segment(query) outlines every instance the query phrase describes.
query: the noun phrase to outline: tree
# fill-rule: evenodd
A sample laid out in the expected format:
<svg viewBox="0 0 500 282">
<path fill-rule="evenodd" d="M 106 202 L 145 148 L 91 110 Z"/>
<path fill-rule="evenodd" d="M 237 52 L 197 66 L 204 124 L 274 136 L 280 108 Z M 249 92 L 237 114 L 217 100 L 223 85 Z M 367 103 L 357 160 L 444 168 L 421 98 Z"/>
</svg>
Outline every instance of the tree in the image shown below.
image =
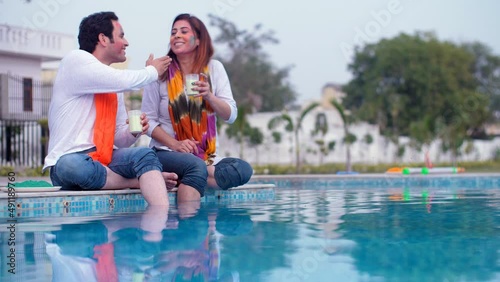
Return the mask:
<svg viewBox="0 0 500 282">
<path fill-rule="evenodd" d="M 332 141 L 327 144 L 324 138 L 328 131 L 328 124 L 327 119 L 325 113 L 319 113 L 316 115 L 314 128 L 311 133 L 312 137 L 320 135 L 320 139 L 317 139 L 313 142 L 318 146 L 319 150 L 319 165 L 323 164 L 323 158 L 329 154 L 329 152 L 333 150 L 335 145 L 335 141 Z"/>
<path fill-rule="evenodd" d="M 492 114 L 492 121 L 500 121 L 500 57 L 493 54 L 490 48 L 479 42 L 474 42 L 472 43 L 466 43 L 462 46 L 473 55 L 475 59 L 474 61 L 473 72 L 474 77 L 477 83 L 477 92 L 485 94 L 491 100 L 489 109 Z"/>
<path fill-rule="evenodd" d="M 350 120 L 347 116 L 344 107 L 335 99 L 333 99 L 329 101 L 339 113 L 341 117 L 343 123 L 344 135 L 343 141 L 346 146 L 346 169 L 347 173 L 352 171 L 351 157 L 350 146 L 357 141 L 357 137 L 349 131 Z"/>
<path fill-rule="evenodd" d="M 373 143 L 373 136 L 371 134 L 367 133 L 368 134 L 365 134 L 363 138 L 363 142 L 369 146 L 370 145 Z"/>
<path fill-rule="evenodd" d="M 231 84 L 235 100 L 240 104 L 244 103 L 252 105 L 257 111 L 279 111 L 291 104 L 296 100 L 297 95 L 287 80 L 291 66 L 280 68 L 275 67 L 269 59 L 268 55 L 263 49 L 263 44 L 279 44 L 272 31 L 268 31 L 262 32 L 262 27 L 260 24 L 255 26 L 253 31 L 242 30 L 238 30 L 234 24 L 222 18 L 213 15 L 209 15 L 211 25 L 217 27 L 221 32 L 215 37 L 214 42 L 224 46 L 226 50 L 226 54 L 221 54 L 217 55 L 217 59 L 223 63 L 227 71 Z"/>
<path fill-rule="evenodd" d="M 283 123 L 285 123 L 285 130 L 288 132 L 293 132 L 294 138 L 295 148 L 296 170 L 298 174 L 301 170 L 300 148 L 299 139 L 299 132 L 302 128 L 302 123 L 306 115 L 309 113 L 320 104 L 316 102 L 311 104 L 301 111 L 295 122 L 294 122 L 292 117 L 286 112 L 285 112 L 278 116 L 273 117 L 268 123 L 268 129 L 272 130 L 274 129 Z"/>
<path fill-rule="evenodd" d="M 260 146 L 264 141 L 264 135 L 260 129 L 256 127 L 251 127 L 248 133 L 248 140 L 249 146 L 255 149 L 256 153 L 256 163 L 259 164 L 259 150 L 258 150 Z"/>
<path fill-rule="evenodd" d="M 354 60 L 348 67 L 355 77 L 343 88 L 347 95 L 344 100 L 344 106 L 360 119 L 379 126 L 382 134 L 392 140 L 399 147 L 398 136 L 409 136 L 412 145 L 419 149 L 424 145 L 428 145 L 435 139 L 443 140 L 444 148 L 456 154 L 463 141 L 475 137 L 474 132 L 479 132 L 492 115 L 488 108 L 490 98 L 479 90 L 478 81 L 473 72 L 477 63 L 477 57 L 467 48 L 448 42 L 441 42 L 431 33 L 416 33 L 414 36 L 403 34 L 391 39 L 384 39 L 376 43 L 367 45 L 356 50 Z"/>
<path fill-rule="evenodd" d="M 248 138 L 253 133 L 252 131 L 253 129 L 248 122 L 247 116 L 248 116 L 250 110 L 248 106 L 244 104 L 239 106 L 238 107 L 238 115 L 234 123 L 228 126 L 225 132 L 229 139 L 234 138 L 240 144 L 239 157 L 243 159 L 245 140 L 246 142 Z"/>
</svg>

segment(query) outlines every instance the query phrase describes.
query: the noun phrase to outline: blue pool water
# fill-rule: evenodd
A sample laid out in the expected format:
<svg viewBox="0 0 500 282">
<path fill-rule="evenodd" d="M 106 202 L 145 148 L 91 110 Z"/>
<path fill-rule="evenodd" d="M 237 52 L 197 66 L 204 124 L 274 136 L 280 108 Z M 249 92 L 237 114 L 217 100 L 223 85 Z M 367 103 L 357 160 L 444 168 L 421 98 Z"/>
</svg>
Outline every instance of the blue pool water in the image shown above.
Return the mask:
<svg viewBox="0 0 500 282">
<path fill-rule="evenodd" d="M 9 241 L 12 235 L 6 222 L 2 220 L 0 281 L 113 281 L 111 277 L 114 273 L 119 281 L 373 281 L 500 281 L 500 191 L 498 187 L 426 187 L 367 188 L 323 186 L 297 183 L 288 187 L 277 186 L 273 200 L 245 202 L 204 203 L 198 208 L 173 206 L 168 210 L 143 209 L 96 216 L 48 218 L 44 217 L 20 218 L 16 224 L 15 274 L 9 273 Z"/>
</svg>

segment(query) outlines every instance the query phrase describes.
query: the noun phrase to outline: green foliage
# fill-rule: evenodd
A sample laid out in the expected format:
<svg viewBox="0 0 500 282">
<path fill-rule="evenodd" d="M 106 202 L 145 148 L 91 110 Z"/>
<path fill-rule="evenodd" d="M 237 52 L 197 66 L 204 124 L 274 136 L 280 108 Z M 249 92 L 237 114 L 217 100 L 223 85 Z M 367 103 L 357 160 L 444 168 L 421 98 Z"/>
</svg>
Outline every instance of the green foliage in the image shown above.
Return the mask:
<svg viewBox="0 0 500 282">
<path fill-rule="evenodd" d="M 299 133 L 302 127 L 302 123 L 305 117 L 314 109 L 319 106 L 319 103 L 315 102 L 310 104 L 304 109 L 300 113 L 298 117 L 294 123 L 292 118 L 289 114 L 285 112 L 279 115 L 272 118 L 268 123 L 268 129 L 273 130 L 279 126 L 283 123 L 285 123 L 285 130 L 288 132 L 293 132 L 295 141 L 296 165 L 296 171 L 300 171 L 301 163 L 300 154 Z"/>
<path fill-rule="evenodd" d="M 330 141 L 328 144 L 328 149 L 329 151 L 333 151 L 335 147 L 336 143 L 336 141 Z"/>
<path fill-rule="evenodd" d="M 38 124 L 43 128 L 49 129 L 48 128 L 48 120 L 49 119 L 46 118 L 38 120 Z"/>
<path fill-rule="evenodd" d="M 352 134 L 353 133 L 348 133 L 345 137 L 344 135 L 343 141 L 345 144 L 349 144 L 350 145 L 356 142 L 357 140 L 357 139 L 356 135 Z"/>
<path fill-rule="evenodd" d="M 217 59 L 223 63 L 230 79 L 234 97 L 238 104 L 244 103 L 251 105 L 258 111 L 278 111 L 293 103 L 296 99 L 297 95 L 288 81 L 288 78 L 291 67 L 277 68 L 270 60 L 268 55 L 263 49 L 263 44 L 279 44 L 272 31 L 262 32 L 262 25 L 256 25 L 252 31 L 242 30 L 238 30 L 235 24 L 214 15 L 209 15 L 211 25 L 219 29 L 220 33 L 215 37 L 214 42 L 225 47 L 227 53 L 223 55 L 218 55 Z"/>
<path fill-rule="evenodd" d="M 49 170 L 46 170 L 43 174 L 42 171 L 42 166 L 35 167 L 31 168 L 27 168 L 7 166 L 2 166 L 4 167 L 0 167 L 0 176 L 9 176 L 9 174 L 15 173 L 16 178 L 17 177 L 32 177 L 49 176 Z"/>
<path fill-rule="evenodd" d="M 251 127 L 249 123 L 247 118 L 250 111 L 249 106 L 244 104 L 238 107 L 238 115 L 235 122 L 227 127 L 225 132 L 230 139 L 234 137 L 239 144 L 240 142 L 240 157 L 244 156 L 243 155 L 243 147 L 245 142 L 249 143 L 250 146 L 255 147 L 263 143 L 264 136 L 260 129 L 255 127 Z"/>
<path fill-rule="evenodd" d="M 9 174 L 10 173 L 15 172 L 14 167 L 8 166 L 3 166 L 1 167 L 0 168 L 0 176 L 8 176 Z"/>
<path fill-rule="evenodd" d="M 484 123 L 491 119 L 493 111 L 498 111 L 498 106 L 493 106 L 493 98 L 498 98 L 500 89 L 500 58 L 492 55 L 488 48 L 478 43 L 460 46 L 449 42 L 441 42 L 431 33 L 418 33 L 414 35 L 401 34 L 393 39 L 384 39 L 376 43 L 367 45 L 357 50 L 353 62 L 348 66 L 355 77 L 343 88 L 347 95 L 344 100 L 344 106 L 360 119 L 379 126 L 382 134 L 394 141 L 397 145 L 398 136 L 409 136 L 412 146 L 418 149 L 436 139 L 443 140 L 443 150 L 450 150 L 455 155 L 459 154 L 460 146 L 467 140 L 484 136 Z"/>
<path fill-rule="evenodd" d="M 45 176 L 49 176 L 49 172 L 48 170 L 42 173 L 42 167 L 40 166 L 38 167 L 32 168 L 28 168 L 23 171 L 22 176 L 31 177 Z"/>
<path fill-rule="evenodd" d="M 396 152 L 397 157 L 401 158 L 402 157 L 404 156 L 406 149 L 406 147 L 404 146 L 398 146 L 397 153 Z"/>
<path fill-rule="evenodd" d="M 352 167 L 354 171 L 361 173 L 385 173 L 389 167 L 422 167 L 426 165 L 423 163 L 404 163 L 370 164 L 355 163 Z M 461 162 L 459 166 L 465 168 L 467 173 L 495 173 L 500 171 L 500 161 L 473 162 Z M 294 174 L 296 173 L 294 165 L 254 165 L 253 168 L 256 175 L 283 175 Z M 339 171 L 343 171 L 346 165 L 342 163 L 326 163 L 321 165 L 303 165 L 302 169 L 300 173 L 315 174 L 334 174 Z M 433 164 L 437 167 L 448 167 L 454 164 L 446 162 L 442 162 Z"/>
<path fill-rule="evenodd" d="M 248 139 L 250 146 L 254 147 L 259 145 L 263 143 L 264 137 L 263 133 L 262 132 L 259 128 L 253 127 L 251 127 L 248 132 Z"/>
<path fill-rule="evenodd" d="M 491 121 L 499 121 L 500 119 L 500 101 L 500 57 L 492 54 L 492 49 L 478 42 L 474 42 L 472 43 L 466 43 L 462 46 L 471 53 L 475 58 L 473 69 L 473 74 L 477 83 L 477 91 L 486 95 L 490 101 L 489 108 L 489 112 L 497 114 L 495 119 L 495 115 L 491 115 Z"/>
<path fill-rule="evenodd" d="M 345 145 L 346 143 L 346 162 L 345 167 L 348 172 L 352 170 L 351 157 L 350 146 L 357 141 L 357 137 L 354 134 L 350 133 L 349 128 L 351 122 L 351 118 L 347 116 L 345 109 L 343 105 L 335 99 L 331 99 L 333 100 L 330 100 L 331 105 L 337 110 L 340 115 L 343 122 L 343 126 L 345 137 L 344 135 L 343 141 Z"/>
<path fill-rule="evenodd" d="M 273 131 L 272 134 L 273 141 L 276 143 L 281 143 L 282 137 L 281 133 L 279 132 Z"/>
<path fill-rule="evenodd" d="M 498 147 L 497 147 L 494 152 L 493 155 L 493 161 L 500 162 L 500 148 Z"/>
<path fill-rule="evenodd" d="M 368 134 L 365 134 L 363 138 L 363 142 L 367 144 L 368 145 L 372 144 L 373 142 L 373 136 L 371 134 L 367 133 Z"/>
</svg>

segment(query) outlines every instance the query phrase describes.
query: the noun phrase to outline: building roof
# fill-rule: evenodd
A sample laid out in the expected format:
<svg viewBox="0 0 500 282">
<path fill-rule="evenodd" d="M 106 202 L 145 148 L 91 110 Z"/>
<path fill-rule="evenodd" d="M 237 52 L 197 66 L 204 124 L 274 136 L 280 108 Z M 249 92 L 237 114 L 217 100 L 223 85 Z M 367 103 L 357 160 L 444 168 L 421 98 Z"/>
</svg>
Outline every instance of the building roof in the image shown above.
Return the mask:
<svg viewBox="0 0 500 282">
<path fill-rule="evenodd" d="M 65 34 L 41 30 L 39 29 L 30 29 L 22 27 L 18 27 L 4 24 L 0 24 L 0 55 L 15 56 L 34 58 L 40 58 L 42 62 L 61 60 L 69 51 L 75 49 L 76 43 L 76 39 L 74 36 Z"/>
</svg>

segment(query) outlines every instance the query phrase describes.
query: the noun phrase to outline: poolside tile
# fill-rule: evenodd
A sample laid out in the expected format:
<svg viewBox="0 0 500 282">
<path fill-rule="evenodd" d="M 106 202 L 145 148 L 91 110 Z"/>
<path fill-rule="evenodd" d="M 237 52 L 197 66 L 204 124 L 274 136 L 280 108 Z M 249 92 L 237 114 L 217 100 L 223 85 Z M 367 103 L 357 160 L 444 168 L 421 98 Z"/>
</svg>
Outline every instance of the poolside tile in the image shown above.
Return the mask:
<svg viewBox="0 0 500 282">
<path fill-rule="evenodd" d="M 373 174 L 367 175 L 360 174 L 351 176 L 325 175 L 303 175 L 263 176 L 252 177 L 251 183 L 224 191 L 218 190 L 207 190 L 201 201 L 209 203 L 218 202 L 237 202 L 270 201 L 275 200 L 274 189 L 287 189 L 292 188 L 322 190 L 327 189 L 384 188 L 400 188 L 404 187 L 418 189 L 447 188 L 500 188 L 500 174 L 470 175 L 466 174 L 462 175 L 455 174 L 451 175 L 388 175 L 384 174 L 378 175 Z M 97 191 L 66 191 L 31 193 L 17 193 L 15 200 L 16 206 L 16 215 L 20 217 L 47 216 L 63 216 L 106 214 L 113 212 L 127 211 L 134 210 L 139 211 L 145 208 L 146 204 L 139 189 L 127 189 L 129 190 Z M 0 193 L 0 216 L 8 217 L 7 204 L 9 200 L 6 193 Z M 176 192 L 169 192 L 169 201 L 173 204 L 176 200 Z"/>
</svg>

